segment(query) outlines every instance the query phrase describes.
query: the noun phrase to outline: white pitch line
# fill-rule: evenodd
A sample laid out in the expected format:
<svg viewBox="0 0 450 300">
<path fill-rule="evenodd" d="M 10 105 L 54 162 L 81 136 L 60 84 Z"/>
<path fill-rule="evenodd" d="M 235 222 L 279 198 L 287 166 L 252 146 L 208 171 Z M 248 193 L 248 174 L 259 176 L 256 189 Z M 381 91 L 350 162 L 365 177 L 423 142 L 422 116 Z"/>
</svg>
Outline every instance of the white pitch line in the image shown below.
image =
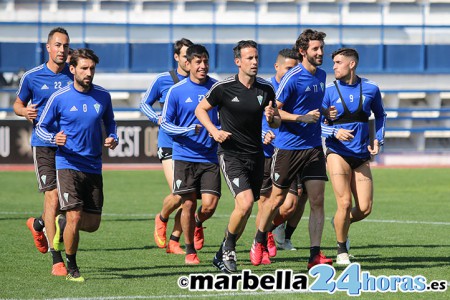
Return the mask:
<svg viewBox="0 0 450 300">
<path fill-rule="evenodd" d="M 406 224 L 410 224 L 433 225 L 437 225 L 450 226 L 450 222 L 446 222 L 424 221 L 400 220 L 385 220 L 369 219 L 365 219 L 360 222 L 381 223 L 385 223 Z M 107 213 L 103 213 L 102 216 L 105 217 L 137 217 L 154 218 L 156 214 L 125 214 Z M 31 215 L 38 215 L 42 212 L 10 212 L 0 211 L 0 215 L 24 215 L 28 216 Z M 218 215 L 214 214 L 212 218 L 229 218 L 229 215 Z M 308 220 L 308 217 L 303 217 L 302 220 Z M 253 215 L 250 217 L 255 218 L 255 216 Z M 327 218 L 325 219 L 329 220 L 332 218 Z"/>
<path fill-rule="evenodd" d="M 115 300 L 138 299 L 157 299 L 180 298 L 187 299 L 196 298 L 194 299 L 201 298 L 231 297 L 238 296 L 263 296 L 267 297 L 267 294 L 294 294 L 292 293 L 300 294 L 311 293 L 307 291 L 295 292 L 297 291 L 263 291 L 261 292 L 231 292 L 219 293 L 197 294 L 192 294 L 166 295 L 154 296 L 150 295 L 146 296 L 114 296 L 96 297 L 66 298 L 44 298 L 47 300 Z M 17 300 L 12 298 L 6 300 Z"/>
</svg>

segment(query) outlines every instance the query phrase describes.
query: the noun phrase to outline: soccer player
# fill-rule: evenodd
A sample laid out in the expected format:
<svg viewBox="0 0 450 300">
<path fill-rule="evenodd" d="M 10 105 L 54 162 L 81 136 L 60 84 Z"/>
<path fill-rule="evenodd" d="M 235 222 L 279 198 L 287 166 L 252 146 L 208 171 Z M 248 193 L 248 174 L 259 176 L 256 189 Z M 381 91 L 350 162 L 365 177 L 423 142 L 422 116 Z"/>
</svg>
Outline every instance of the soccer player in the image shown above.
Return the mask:
<svg viewBox="0 0 450 300">
<path fill-rule="evenodd" d="M 276 137 L 276 130 L 270 128 L 266 120 L 265 116 L 262 117 L 262 128 L 263 148 L 265 157 L 264 176 L 263 183 L 260 194 L 260 198 L 258 202 L 258 213 L 256 217 L 256 227 L 258 227 L 262 207 L 270 196 L 272 186 L 272 182 L 270 177 L 270 173 L 272 161 L 272 157 L 274 150 L 273 141 Z M 282 77 L 284 76 L 287 71 L 298 64 L 298 54 L 291 49 L 281 49 L 278 54 L 274 66 L 276 71 L 275 75 L 267 80 L 272 83 L 275 90 L 277 90 Z M 297 198 L 298 192 L 297 181 L 293 181 L 291 188 L 287 197 L 280 209 L 284 218 L 278 218 L 278 222 L 283 223 L 289 213 L 290 216 L 295 210 L 297 206 Z M 262 264 L 270 264 L 270 257 L 276 256 L 277 250 L 272 231 L 270 230 L 267 235 L 267 248 L 264 248 Z"/>
<path fill-rule="evenodd" d="M 332 261 L 323 254 L 320 247 L 322 236 L 324 220 L 324 195 L 325 181 L 327 181 L 325 158 L 322 147 L 320 119 L 321 115 L 320 111 L 325 90 L 326 73 L 318 67 L 322 64 L 325 33 L 306 28 L 296 40 L 295 47 L 301 58 L 301 63 L 292 69 L 283 77 L 277 92 L 277 104 L 282 120 L 275 143 L 274 163 L 271 172 L 273 184 L 271 196 L 267 205 L 263 207 L 259 226 L 265 230 L 261 233 L 264 234 L 269 230 L 277 208 L 282 204 L 292 182 L 298 175 L 307 191 L 310 204 L 309 232 L 310 236 L 310 256 L 307 266 L 308 270 L 315 265 L 324 263 L 332 265 Z M 261 264 L 262 259 L 262 250 L 264 246 L 256 238 L 251 250 L 254 260 L 253 265 Z"/>
<path fill-rule="evenodd" d="M 161 123 L 161 117 L 152 107 L 157 100 L 162 108 L 169 88 L 180 81 L 184 79 L 189 75 L 189 71 L 186 66 L 186 52 L 189 46 L 193 44 L 190 40 L 183 38 L 174 43 L 174 58 L 177 63 L 177 69 L 159 74 L 150 86 L 141 101 L 140 108 L 143 113 L 148 117 L 150 121 L 158 125 Z M 178 211 L 175 217 L 175 222 L 173 231 L 168 244 L 166 241 L 167 224 L 170 214 L 181 206 L 181 196 L 171 193 L 165 197 L 161 211 L 156 215 L 155 220 L 154 238 L 156 245 L 160 248 L 167 248 L 166 253 L 181 254 L 186 253 L 181 249 L 179 241 L 181 233 L 181 227 L 180 222 L 181 210 Z M 172 137 L 161 129 L 158 134 L 158 156 L 162 164 L 165 176 L 170 189 L 172 189 L 173 179 L 172 146 L 173 142 Z"/>
<path fill-rule="evenodd" d="M 44 193 L 44 207 L 42 216 L 28 219 L 27 225 L 33 236 L 36 247 L 42 253 L 47 253 L 50 245 L 50 250 L 53 262 L 51 274 L 57 276 L 66 276 L 67 272 L 60 251 L 54 249 L 53 240 L 55 236 L 55 218 L 59 212 L 56 178 L 55 159 L 56 145 L 41 141 L 36 135 L 36 125 L 50 96 L 55 92 L 73 82 L 73 77 L 66 62 L 69 49 L 69 35 L 64 28 L 58 27 L 49 31 L 46 47 L 49 57 L 47 62 L 26 72 L 21 79 L 15 102 L 13 106 L 14 111 L 18 116 L 22 116 L 34 124 L 31 140 L 31 144 L 33 152 L 33 158 L 39 191 Z M 45 226 L 48 241 L 43 232 Z"/>
<path fill-rule="evenodd" d="M 36 129 L 38 137 L 44 141 L 58 146 L 56 153 L 56 163 L 59 201 L 61 211 L 65 211 L 65 226 L 63 231 L 68 273 L 65 279 L 77 282 L 84 282 L 84 278 L 80 274 L 76 259 L 79 241 L 79 230 L 94 232 L 99 228 L 104 199 L 103 192 L 102 167 L 102 145 L 113 150 L 117 146 L 118 142 L 110 94 L 107 90 L 92 83 L 99 59 L 91 49 L 79 49 L 73 52 L 70 64 L 70 70 L 74 77 L 74 84 L 63 88 L 51 96 L 46 105 Z M 104 126 L 107 136 L 103 142 L 102 133 L 102 124 Z M 56 124 L 56 128 L 52 125 Z"/>
<path fill-rule="evenodd" d="M 261 118 L 264 113 L 271 128 L 277 128 L 281 122 L 277 108 L 274 105 L 275 93 L 271 84 L 265 80 L 257 76 L 258 66 L 258 56 L 257 43 L 251 40 L 242 40 L 233 48 L 234 54 L 234 60 L 239 73 L 215 84 L 198 105 L 195 113 L 198 119 L 218 143 L 219 162 L 224 176 L 229 188 L 235 199 L 235 206 L 230 218 L 225 234 L 225 238 L 213 260 L 213 264 L 220 270 L 227 273 L 236 272 L 236 243 L 244 230 L 252 209 L 254 202 L 258 200 L 263 178 L 264 164 L 264 156 L 261 140 Z M 217 128 L 210 118 L 208 112 L 218 106 L 221 128 Z"/>
<path fill-rule="evenodd" d="M 221 183 L 220 172 L 217 155 L 217 143 L 200 124 L 195 115 L 195 109 L 200 101 L 216 81 L 208 76 L 209 66 L 209 53 L 203 45 L 194 44 L 187 49 L 186 55 L 188 68 L 190 72 L 190 76 L 172 87 L 168 92 L 163 111 L 161 128 L 174 138 L 173 151 L 174 178 L 173 193 L 182 197 L 182 206 L 181 225 L 184 233 L 186 249 L 185 264 L 200 264 L 196 250 L 203 248 L 204 238 L 202 223 L 211 217 L 216 209 L 221 192 Z M 208 111 L 210 120 L 219 128 L 218 112 L 216 108 Z M 201 199 L 201 204 L 196 215 L 197 199 Z"/>
<path fill-rule="evenodd" d="M 327 124 L 323 123 L 322 135 L 326 137 L 327 155 L 327 164 L 337 204 L 337 209 L 332 223 L 336 233 L 337 245 L 337 254 L 336 263 L 341 266 L 350 264 L 347 242 L 350 224 L 364 219 L 371 213 L 373 200 L 373 181 L 370 166 L 370 160 L 371 156 L 377 155 L 384 141 L 384 132 L 386 120 L 386 114 L 383 106 L 381 94 L 377 85 L 368 79 L 357 76 L 356 71 L 359 59 L 358 53 L 355 49 L 347 48 L 341 48 L 332 53 L 333 67 L 336 80 L 327 86 L 322 106 L 324 110 L 334 106 L 337 111 L 337 118 L 327 120 Z M 375 119 L 376 136 L 371 147 L 370 143 L 368 119 L 373 111 Z M 352 194 L 356 205 L 352 207 Z"/>
</svg>

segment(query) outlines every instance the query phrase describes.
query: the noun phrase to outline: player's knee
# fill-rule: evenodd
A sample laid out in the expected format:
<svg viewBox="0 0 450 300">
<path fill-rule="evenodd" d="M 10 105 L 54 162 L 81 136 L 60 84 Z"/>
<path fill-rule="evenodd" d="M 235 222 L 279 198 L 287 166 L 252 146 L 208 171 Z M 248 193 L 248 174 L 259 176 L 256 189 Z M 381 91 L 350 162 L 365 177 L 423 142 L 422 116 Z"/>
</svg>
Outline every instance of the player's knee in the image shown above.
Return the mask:
<svg viewBox="0 0 450 300">
<path fill-rule="evenodd" d="M 216 207 L 216 205 L 212 204 L 208 205 L 205 205 L 207 206 L 202 205 L 202 212 L 203 214 L 210 215 L 214 214 Z"/>
</svg>

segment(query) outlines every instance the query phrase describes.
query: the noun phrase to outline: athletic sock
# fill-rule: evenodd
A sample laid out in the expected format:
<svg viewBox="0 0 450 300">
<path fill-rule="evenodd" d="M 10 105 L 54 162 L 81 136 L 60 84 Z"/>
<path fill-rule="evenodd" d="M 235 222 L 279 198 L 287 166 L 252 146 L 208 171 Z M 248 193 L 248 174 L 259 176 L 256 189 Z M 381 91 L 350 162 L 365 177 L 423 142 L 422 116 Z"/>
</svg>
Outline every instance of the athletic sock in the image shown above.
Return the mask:
<svg viewBox="0 0 450 300">
<path fill-rule="evenodd" d="M 170 218 L 163 218 L 161 214 L 159 214 L 159 217 L 162 222 L 167 223 L 169 219 Z"/>
<path fill-rule="evenodd" d="M 42 216 L 37 217 L 39 218 L 35 218 L 33 225 L 34 230 L 39 232 L 43 231 L 43 230 L 45 226 L 45 224 L 42 218 Z"/>
<path fill-rule="evenodd" d="M 193 254 L 197 253 L 195 249 L 194 244 L 186 244 L 188 243 L 185 244 L 186 250 L 186 254 Z"/>
<path fill-rule="evenodd" d="M 60 251 L 56 251 L 52 248 L 50 248 L 50 252 L 52 257 L 53 263 L 54 264 L 58 263 L 63 262 L 63 259 Z"/>
<path fill-rule="evenodd" d="M 296 227 L 293 227 L 286 223 L 285 232 L 285 239 L 289 239 L 290 240 L 294 231 L 296 230 Z"/>
<path fill-rule="evenodd" d="M 263 232 L 258 229 L 256 234 L 255 237 L 255 241 L 259 243 L 263 243 L 261 244 L 265 245 L 267 244 L 267 232 Z"/>
<path fill-rule="evenodd" d="M 66 253 L 66 257 L 67 267 L 69 270 L 74 270 L 78 269 L 78 267 L 76 261 L 76 253 L 71 255 L 70 255 Z"/>
<path fill-rule="evenodd" d="M 196 227 L 202 227 L 202 222 L 199 220 L 198 215 L 200 211 L 201 213 L 201 209 L 202 207 L 201 205 L 197 211 L 197 214 L 195 214 L 195 219 Z"/>
<path fill-rule="evenodd" d="M 346 247 L 346 242 L 337 242 L 337 254 L 346 253 L 348 253 L 348 249 Z"/>
<path fill-rule="evenodd" d="M 224 250 L 234 250 L 236 245 L 237 236 L 239 235 L 235 234 L 230 233 L 227 229 L 227 232 L 224 245 Z"/>
<path fill-rule="evenodd" d="M 180 238 L 181 237 L 177 237 L 172 234 L 171 233 L 170 240 L 176 241 L 174 242 L 179 242 Z"/>
<path fill-rule="evenodd" d="M 315 256 L 319 254 L 320 252 L 320 246 L 312 246 L 314 247 L 310 247 L 310 255 L 309 262 L 312 262 Z"/>
</svg>

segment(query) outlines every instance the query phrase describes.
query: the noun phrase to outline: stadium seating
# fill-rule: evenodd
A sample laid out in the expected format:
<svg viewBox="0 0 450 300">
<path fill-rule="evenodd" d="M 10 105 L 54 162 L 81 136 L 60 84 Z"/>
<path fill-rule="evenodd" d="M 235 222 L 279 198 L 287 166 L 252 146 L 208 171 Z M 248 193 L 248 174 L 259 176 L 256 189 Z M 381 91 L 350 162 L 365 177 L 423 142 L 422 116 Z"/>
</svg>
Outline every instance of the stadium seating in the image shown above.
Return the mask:
<svg viewBox="0 0 450 300">
<path fill-rule="evenodd" d="M 436 152 L 450 149 L 450 56 L 450 0 L 199 0 L 2 0 L 0 4 L 0 72 L 13 73 L 29 69 L 46 60 L 45 44 L 47 32 L 56 25 L 64 26 L 70 33 L 72 47 L 90 47 L 101 57 L 95 81 L 112 91 L 113 99 L 119 117 L 136 118 L 143 117 L 137 110 L 139 100 L 155 74 L 173 68 L 172 42 L 181 37 L 187 37 L 206 46 L 210 54 L 210 69 L 218 79 L 235 72 L 232 49 L 237 39 L 253 39 L 259 42 L 260 74 L 266 78 L 273 73 L 273 63 L 277 53 L 282 48 L 291 47 L 299 32 L 308 27 L 326 31 L 326 56 L 322 67 L 332 76 L 332 61 L 329 53 L 342 46 L 355 47 L 360 53 L 359 73 L 377 82 L 383 92 L 383 100 L 388 113 L 385 151 L 403 151 Z M 2 87 L 0 93 L 0 117 L 11 117 L 10 106 L 15 97 L 10 87 Z"/>
</svg>

